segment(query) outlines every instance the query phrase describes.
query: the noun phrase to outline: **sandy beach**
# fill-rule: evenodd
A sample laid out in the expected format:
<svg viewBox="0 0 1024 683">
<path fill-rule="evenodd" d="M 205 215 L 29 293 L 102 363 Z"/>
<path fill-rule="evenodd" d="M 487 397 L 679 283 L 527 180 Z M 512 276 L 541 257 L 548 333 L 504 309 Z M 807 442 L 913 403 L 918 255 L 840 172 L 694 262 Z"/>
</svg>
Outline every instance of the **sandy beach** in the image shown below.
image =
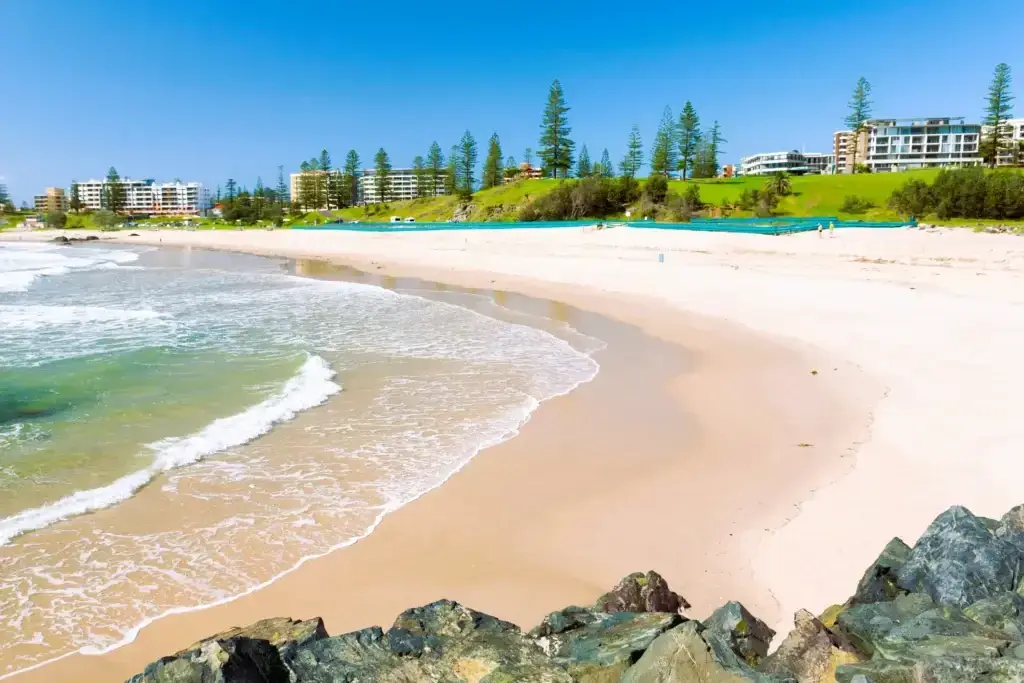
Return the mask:
<svg viewBox="0 0 1024 683">
<path fill-rule="evenodd" d="M 1018 345 L 1024 334 L 1024 243 L 1015 237 L 950 230 L 842 230 L 832 239 L 811 234 L 777 237 L 641 230 L 557 230 L 368 234 L 334 231 L 144 232 L 119 242 L 231 250 L 349 264 L 376 276 L 415 277 L 490 292 L 514 292 L 565 306 L 552 315 L 609 344 L 595 356 L 602 368 L 596 380 L 541 407 L 516 438 L 484 452 L 447 483 L 390 516 L 365 540 L 302 567 L 265 589 L 217 608 L 166 618 L 143 630 L 134 643 L 101 657 L 70 657 L 16 680 L 122 680 L 152 660 L 220 629 L 273 615 L 324 616 L 331 633 L 389 621 L 404 608 L 446 596 L 529 627 L 545 613 L 574 602 L 589 602 L 627 572 L 655 568 L 704 615 L 727 599 L 738 599 L 781 631 L 799 606 L 818 611 L 842 598 L 891 535 L 916 538 L 936 513 L 955 502 L 994 516 L 1021 501 L 1015 476 L 1024 430 L 1015 416 L 1024 381 Z"/>
</svg>

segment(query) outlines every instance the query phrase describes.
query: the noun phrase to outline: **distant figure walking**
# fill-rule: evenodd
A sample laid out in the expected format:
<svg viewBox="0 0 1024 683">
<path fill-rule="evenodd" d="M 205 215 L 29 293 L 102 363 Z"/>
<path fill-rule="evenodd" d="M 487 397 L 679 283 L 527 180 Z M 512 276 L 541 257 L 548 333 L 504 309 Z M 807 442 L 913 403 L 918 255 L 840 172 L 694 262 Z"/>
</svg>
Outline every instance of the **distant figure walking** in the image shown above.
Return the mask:
<svg viewBox="0 0 1024 683">
<path fill-rule="evenodd" d="M 830 238 L 834 238 L 834 223 L 830 220 L 829 227 Z"/>
<path fill-rule="evenodd" d="M 821 238 L 823 233 L 823 227 L 821 223 L 820 222 L 817 226 L 817 232 L 819 236 L 819 238 Z"/>
</svg>

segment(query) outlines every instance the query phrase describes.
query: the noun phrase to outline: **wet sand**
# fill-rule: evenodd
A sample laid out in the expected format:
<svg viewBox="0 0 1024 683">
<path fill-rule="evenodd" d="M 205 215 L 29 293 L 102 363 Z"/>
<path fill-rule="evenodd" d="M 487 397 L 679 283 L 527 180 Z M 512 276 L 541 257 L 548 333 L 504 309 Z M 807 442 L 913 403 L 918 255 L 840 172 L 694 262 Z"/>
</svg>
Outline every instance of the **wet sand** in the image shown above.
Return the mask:
<svg viewBox="0 0 1024 683">
<path fill-rule="evenodd" d="M 628 572 L 656 569 L 695 606 L 691 613 L 701 617 L 726 600 L 738 599 L 771 624 L 783 618 L 768 586 L 760 583 L 750 562 L 772 530 L 786 523 L 814 491 L 842 477 L 852 466 L 855 447 L 866 435 L 882 386 L 857 368 L 792 340 L 782 341 L 723 320 L 686 313 L 650 299 L 467 270 L 449 271 L 340 256 L 333 260 L 362 266 L 370 275 L 300 262 L 297 271 L 432 291 L 435 284 L 401 280 L 406 275 L 469 287 L 513 309 L 542 312 L 608 344 L 594 357 L 602 366 L 597 378 L 568 395 L 542 404 L 516 438 L 483 452 L 444 485 L 385 518 L 377 530 L 359 543 L 308 563 L 264 589 L 219 607 L 163 618 L 143 630 L 134 642 L 104 656 L 73 656 L 16 677 L 15 681 L 120 681 L 141 670 L 145 664 L 215 632 L 270 616 L 324 617 L 329 632 L 335 634 L 375 624 L 386 626 L 404 609 L 445 597 L 529 627 L 546 613 L 569 604 L 590 602 Z"/>
</svg>

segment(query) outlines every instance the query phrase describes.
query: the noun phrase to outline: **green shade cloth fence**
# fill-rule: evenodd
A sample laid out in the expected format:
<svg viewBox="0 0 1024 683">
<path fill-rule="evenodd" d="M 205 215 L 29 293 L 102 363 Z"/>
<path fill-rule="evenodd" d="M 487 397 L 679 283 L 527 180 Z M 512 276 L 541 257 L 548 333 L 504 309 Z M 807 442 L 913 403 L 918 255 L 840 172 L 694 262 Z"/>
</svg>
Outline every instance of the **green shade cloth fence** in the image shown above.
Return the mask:
<svg viewBox="0 0 1024 683">
<path fill-rule="evenodd" d="M 917 225 L 916 220 L 900 222 L 843 221 L 834 216 L 820 217 L 730 218 L 696 218 L 689 222 L 673 223 L 650 221 L 547 221 L 525 222 L 461 222 L 385 223 L 381 222 L 353 223 L 332 223 L 316 226 L 292 226 L 296 230 L 326 230 L 377 233 L 399 233 L 441 231 L 502 230 L 517 229 L 549 229 L 583 227 L 603 224 L 612 227 L 624 226 L 632 228 L 777 235 L 813 231 L 820 225 L 825 229 L 831 222 L 836 229 L 851 228 L 897 228 Z"/>
</svg>

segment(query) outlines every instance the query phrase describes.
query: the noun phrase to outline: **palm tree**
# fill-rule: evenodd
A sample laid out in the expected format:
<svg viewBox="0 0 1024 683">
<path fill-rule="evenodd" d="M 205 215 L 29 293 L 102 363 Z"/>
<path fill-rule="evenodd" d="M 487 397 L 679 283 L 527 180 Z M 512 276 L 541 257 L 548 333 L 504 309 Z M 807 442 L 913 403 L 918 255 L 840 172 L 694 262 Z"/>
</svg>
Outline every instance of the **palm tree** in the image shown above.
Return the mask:
<svg viewBox="0 0 1024 683">
<path fill-rule="evenodd" d="M 791 182 L 787 173 L 780 173 L 771 177 L 766 184 L 766 189 L 769 190 L 779 197 L 786 196 L 791 193 Z"/>
</svg>

